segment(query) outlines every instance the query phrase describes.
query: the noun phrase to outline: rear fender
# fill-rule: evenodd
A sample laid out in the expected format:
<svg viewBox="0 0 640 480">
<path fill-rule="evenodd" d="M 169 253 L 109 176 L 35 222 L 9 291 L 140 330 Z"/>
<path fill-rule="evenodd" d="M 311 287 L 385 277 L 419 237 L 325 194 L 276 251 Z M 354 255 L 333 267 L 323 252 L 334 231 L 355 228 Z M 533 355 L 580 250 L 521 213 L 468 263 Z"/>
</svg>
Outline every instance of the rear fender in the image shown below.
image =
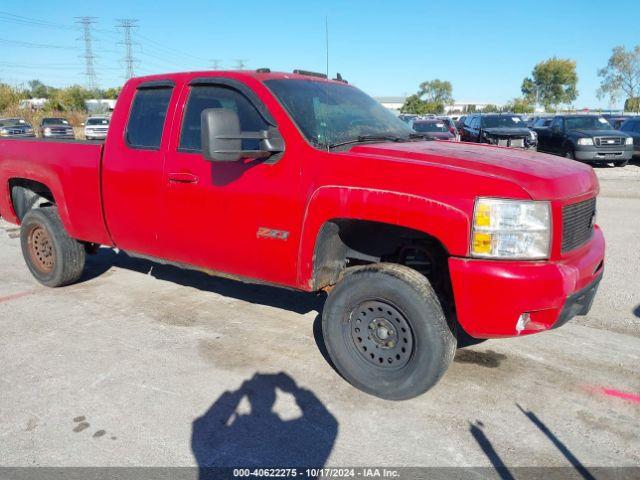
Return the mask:
<svg viewBox="0 0 640 480">
<path fill-rule="evenodd" d="M 6 221 L 16 224 L 21 223 L 14 208 L 11 193 L 11 180 L 29 180 L 41 183 L 49 189 L 52 195 L 62 222 L 66 230 L 70 236 L 74 237 L 74 228 L 70 218 L 63 189 L 58 176 L 47 171 L 39 172 L 32 171 L 24 172 L 24 163 L 19 172 L 18 168 L 11 169 L 11 164 L 7 162 L 8 165 L 3 165 L 2 179 L 3 191 L 0 197 L 0 214 Z"/>
</svg>

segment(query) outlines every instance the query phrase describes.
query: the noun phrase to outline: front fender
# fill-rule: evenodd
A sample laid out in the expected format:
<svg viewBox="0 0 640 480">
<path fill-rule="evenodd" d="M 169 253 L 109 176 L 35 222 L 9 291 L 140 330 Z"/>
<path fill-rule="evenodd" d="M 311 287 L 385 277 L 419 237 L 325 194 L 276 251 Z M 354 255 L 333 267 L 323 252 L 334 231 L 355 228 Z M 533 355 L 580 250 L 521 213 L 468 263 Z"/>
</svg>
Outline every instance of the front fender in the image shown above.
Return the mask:
<svg viewBox="0 0 640 480">
<path fill-rule="evenodd" d="M 450 255 L 465 256 L 467 252 L 470 217 L 461 209 L 442 202 L 415 195 L 392 191 L 346 186 L 324 186 L 317 189 L 311 196 L 306 206 L 298 262 L 298 283 L 301 288 L 311 289 L 313 273 L 313 256 L 319 231 L 326 222 L 333 219 L 353 219 L 385 223 L 421 231 L 434 237 L 441 242 Z M 472 211 L 473 200 L 469 199 L 468 209 Z"/>
</svg>

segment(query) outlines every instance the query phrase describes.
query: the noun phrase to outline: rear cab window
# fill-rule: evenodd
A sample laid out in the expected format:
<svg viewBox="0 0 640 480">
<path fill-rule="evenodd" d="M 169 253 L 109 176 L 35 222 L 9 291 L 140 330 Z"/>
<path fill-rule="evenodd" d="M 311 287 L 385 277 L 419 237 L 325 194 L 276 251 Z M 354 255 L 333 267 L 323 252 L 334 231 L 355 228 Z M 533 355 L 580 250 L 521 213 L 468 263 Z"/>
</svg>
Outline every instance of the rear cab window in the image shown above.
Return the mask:
<svg viewBox="0 0 640 480">
<path fill-rule="evenodd" d="M 156 150 L 160 148 L 164 126 L 167 115 L 167 111 L 173 90 L 173 86 L 160 86 L 151 88 L 139 87 L 136 92 L 131 109 L 126 131 L 126 143 L 130 148 Z"/>
</svg>

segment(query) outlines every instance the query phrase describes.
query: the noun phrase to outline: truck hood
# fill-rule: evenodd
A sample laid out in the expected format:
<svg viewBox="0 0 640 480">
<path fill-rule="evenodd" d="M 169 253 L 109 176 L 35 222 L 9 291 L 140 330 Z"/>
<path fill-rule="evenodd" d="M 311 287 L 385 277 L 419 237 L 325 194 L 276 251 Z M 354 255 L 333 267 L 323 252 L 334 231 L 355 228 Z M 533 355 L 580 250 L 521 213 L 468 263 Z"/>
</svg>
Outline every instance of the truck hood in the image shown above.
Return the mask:
<svg viewBox="0 0 640 480">
<path fill-rule="evenodd" d="M 523 150 L 477 144 L 434 141 L 419 141 L 421 142 L 382 143 L 359 145 L 350 149 L 349 153 L 373 156 L 382 160 L 388 160 L 419 165 L 465 170 L 481 176 L 488 176 L 505 180 L 520 186 L 535 200 L 554 200 L 565 199 L 589 193 L 597 194 L 599 189 L 597 179 L 591 167 L 572 160 L 565 159 L 561 157 Z"/>
<path fill-rule="evenodd" d="M 528 137 L 530 134 L 530 130 L 527 128 L 512 128 L 497 127 L 493 128 L 483 128 L 482 131 L 492 136 L 504 138 L 516 137 L 517 138 Z"/>
<path fill-rule="evenodd" d="M 600 130 L 578 129 L 568 131 L 572 134 L 587 137 L 606 136 L 627 137 L 628 135 L 621 131 L 613 129 L 607 130 Z"/>
</svg>

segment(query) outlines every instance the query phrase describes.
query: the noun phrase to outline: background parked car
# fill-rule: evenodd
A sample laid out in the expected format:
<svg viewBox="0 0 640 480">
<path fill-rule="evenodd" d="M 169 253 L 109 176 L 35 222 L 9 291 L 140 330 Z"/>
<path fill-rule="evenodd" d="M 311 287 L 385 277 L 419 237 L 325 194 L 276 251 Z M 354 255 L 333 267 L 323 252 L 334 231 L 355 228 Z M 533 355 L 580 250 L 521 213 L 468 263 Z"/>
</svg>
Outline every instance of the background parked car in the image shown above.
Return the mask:
<svg viewBox="0 0 640 480">
<path fill-rule="evenodd" d="M 631 116 L 614 116 L 607 118 L 608 121 L 614 129 L 619 130 L 622 124 L 626 121 L 631 118 L 634 118 Z"/>
<path fill-rule="evenodd" d="M 41 120 L 39 131 L 40 137 L 51 138 L 66 138 L 73 139 L 75 138 L 74 131 L 68 120 L 58 117 L 46 117 Z"/>
<path fill-rule="evenodd" d="M 624 132 L 614 129 L 604 117 L 595 115 L 557 115 L 548 128 L 538 129 L 539 143 L 539 150 L 573 159 L 579 160 L 591 163 L 614 163 L 618 166 L 625 166 L 633 153 L 633 138 Z"/>
<path fill-rule="evenodd" d="M 549 127 L 549 126 L 553 120 L 554 117 L 539 117 L 535 119 L 533 123 L 529 128 L 535 129 L 538 128 L 544 128 Z"/>
<path fill-rule="evenodd" d="M 460 135 L 461 135 L 461 131 L 464 124 L 465 120 L 467 116 L 465 115 L 463 115 L 458 118 L 458 120 L 454 123 L 456 123 L 456 127 Z"/>
<path fill-rule="evenodd" d="M 621 125 L 620 130 L 631 136 L 633 138 L 634 150 L 634 156 L 640 156 L 640 117 L 632 117 L 628 119 Z"/>
<path fill-rule="evenodd" d="M 406 123 L 410 123 L 409 124 L 419 116 L 415 114 L 400 114 L 398 117 L 398 118 Z"/>
<path fill-rule="evenodd" d="M 494 145 L 511 147 L 516 148 L 535 149 L 537 146 L 537 135 L 534 131 L 527 128 L 520 116 L 508 113 L 502 113 L 500 114 L 474 114 L 466 117 L 460 134 L 463 141 L 479 143 L 486 143 Z"/>
<path fill-rule="evenodd" d="M 419 119 L 412 122 L 412 128 L 417 132 L 426 134 L 434 139 L 447 140 L 455 140 L 456 136 L 450 132 L 448 125 L 442 119 Z"/>
<path fill-rule="evenodd" d="M 33 127 L 22 118 L 6 118 L 4 119 L 0 119 L 0 137 L 34 137 L 35 133 Z"/>
<path fill-rule="evenodd" d="M 459 141 L 460 139 L 459 133 L 457 128 L 455 122 L 452 117 L 444 116 L 438 116 L 440 117 L 435 117 L 439 120 L 440 120 L 445 123 L 451 134 L 454 135 L 456 141 Z"/>
<path fill-rule="evenodd" d="M 105 116 L 95 116 L 87 118 L 85 126 L 84 132 L 86 140 L 105 139 L 108 132 L 110 122 L 110 118 Z"/>
</svg>

